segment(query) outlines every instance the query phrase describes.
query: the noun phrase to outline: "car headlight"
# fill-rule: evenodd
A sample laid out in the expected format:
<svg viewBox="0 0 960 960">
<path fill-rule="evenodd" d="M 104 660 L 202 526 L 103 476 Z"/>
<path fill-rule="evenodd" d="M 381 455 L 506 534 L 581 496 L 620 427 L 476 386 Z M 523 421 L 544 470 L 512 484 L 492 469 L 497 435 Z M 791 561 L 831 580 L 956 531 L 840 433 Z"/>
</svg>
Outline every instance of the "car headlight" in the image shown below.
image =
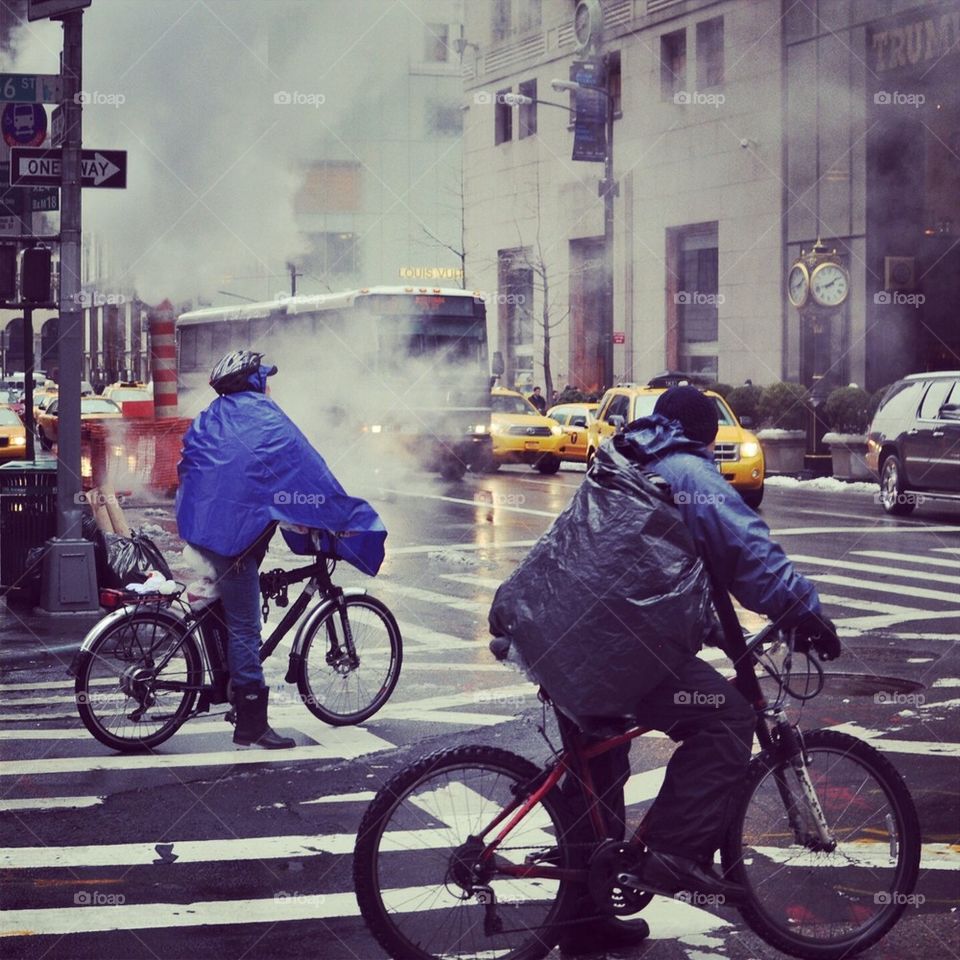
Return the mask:
<svg viewBox="0 0 960 960">
<path fill-rule="evenodd" d="M 551 432 L 553 436 L 563 436 L 563 429 L 559 425 L 555 425 L 551 427 Z"/>
<path fill-rule="evenodd" d="M 489 427 L 489 431 L 491 435 L 500 435 L 505 431 L 503 425 L 495 423 L 491 423 Z"/>
<path fill-rule="evenodd" d="M 760 446 L 758 442 L 754 441 L 745 441 L 740 446 L 740 453 L 742 458 L 753 458 L 759 455 L 760 451 Z"/>
<path fill-rule="evenodd" d="M 467 432 L 478 435 L 482 435 L 488 433 L 490 429 L 488 424 L 480 423 L 469 428 Z"/>
<path fill-rule="evenodd" d="M 370 425 L 370 432 L 376 434 L 381 433 L 383 429 L 382 425 L 378 424 Z"/>
<path fill-rule="evenodd" d="M 26 437 L 17 436 L 12 438 L 11 441 L 12 446 L 26 446 Z"/>
</svg>

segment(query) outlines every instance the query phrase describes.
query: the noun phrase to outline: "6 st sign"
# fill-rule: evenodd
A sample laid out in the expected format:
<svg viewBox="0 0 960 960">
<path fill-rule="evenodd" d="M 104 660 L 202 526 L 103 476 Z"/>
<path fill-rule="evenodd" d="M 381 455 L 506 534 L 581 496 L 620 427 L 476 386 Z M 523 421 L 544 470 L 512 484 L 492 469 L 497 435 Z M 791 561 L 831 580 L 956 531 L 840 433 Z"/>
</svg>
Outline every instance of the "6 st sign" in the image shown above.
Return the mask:
<svg viewBox="0 0 960 960">
<path fill-rule="evenodd" d="M 62 83 L 60 75 L 6 74 L 0 74 L 0 101 L 27 103 L 58 103 L 62 98 Z"/>
</svg>

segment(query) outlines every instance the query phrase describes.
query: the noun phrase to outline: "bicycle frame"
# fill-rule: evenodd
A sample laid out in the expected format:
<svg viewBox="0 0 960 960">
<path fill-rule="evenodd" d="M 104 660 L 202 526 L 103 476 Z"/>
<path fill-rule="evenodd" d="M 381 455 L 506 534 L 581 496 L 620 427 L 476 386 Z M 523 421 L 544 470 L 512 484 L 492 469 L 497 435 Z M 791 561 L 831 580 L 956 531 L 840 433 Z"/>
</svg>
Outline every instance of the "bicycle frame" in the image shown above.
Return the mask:
<svg viewBox="0 0 960 960">
<path fill-rule="evenodd" d="M 830 834 L 820 804 L 804 763 L 802 737 L 798 730 L 789 724 L 779 703 L 770 706 L 760 688 L 754 668 L 763 643 L 776 629 L 773 623 L 758 633 L 735 659 L 737 674 L 731 681 L 746 690 L 757 714 L 756 736 L 762 750 L 779 758 L 787 758 L 794 767 L 817 831 L 816 838 L 811 837 L 804 831 L 798 807 L 789 785 L 779 770 L 773 775 L 799 843 L 831 851 L 837 843 Z M 492 840 L 487 843 L 479 859 L 481 863 L 489 863 L 508 835 L 559 782 L 566 773 L 574 771 L 580 783 L 595 841 L 600 842 L 606 838 L 605 826 L 589 765 L 592 759 L 650 732 L 651 727 L 634 727 L 622 733 L 591 743 L 573 724 L 558 714 L 564 748 L 553 765 L 541 774 L 542 779 L 528 795 L 505 808 L 478 836 L 482 840 L 508 820 Z M 501 875 L 525 879 L 582 880 L 584 870 L 540 865 L 533 863 L 511 864 L 500 859 L 496 868 Z"/>
</svg>

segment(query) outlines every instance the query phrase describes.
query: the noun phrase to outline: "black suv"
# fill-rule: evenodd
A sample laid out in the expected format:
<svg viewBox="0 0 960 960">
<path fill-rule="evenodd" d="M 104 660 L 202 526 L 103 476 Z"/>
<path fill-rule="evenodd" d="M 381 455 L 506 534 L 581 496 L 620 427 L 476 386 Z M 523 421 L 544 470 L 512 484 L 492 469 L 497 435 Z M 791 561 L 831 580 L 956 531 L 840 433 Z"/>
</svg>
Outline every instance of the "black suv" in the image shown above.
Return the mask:
<svg viewBox="0 0 960 960">
<path fill-rule="evenodd" d="M 880 481 L 879 501 L 886 513 L 900 515 L 910 513 L 923 498 L 960 500 L 960 371 L 911 375 L 893 384 L 884 397 L 868 431 L 866 461 Z"/>
</svg>

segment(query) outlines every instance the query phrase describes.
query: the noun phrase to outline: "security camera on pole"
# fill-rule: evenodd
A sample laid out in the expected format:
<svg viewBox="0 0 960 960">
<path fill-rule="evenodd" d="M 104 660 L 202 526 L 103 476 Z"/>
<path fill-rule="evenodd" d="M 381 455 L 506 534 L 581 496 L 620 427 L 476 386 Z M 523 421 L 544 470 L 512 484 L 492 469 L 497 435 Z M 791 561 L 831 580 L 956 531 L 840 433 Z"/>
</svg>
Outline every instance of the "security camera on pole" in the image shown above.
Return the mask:
<svg viewBox="0 0 960 960">
<path fill-rule="evenodd" d="M 829 250 L 819 238 L 809 252 L 803 250 L 791 266 L 787 278 L 787 297 L 800 314 L 800 381 L 810 390 L 810 408 L 807 431 L 807 450 L 804 460 L 804 467 L 818 475 L 828 475 L 831 471 L 831 457 L 821 441 L 827 426 L 820 420 L 819 410 L 837 380 L 844 380 L 843 334 L 844 306 L 849 295 L 850 283 L 849 274 L 836 250 Z"/>
</svg>

